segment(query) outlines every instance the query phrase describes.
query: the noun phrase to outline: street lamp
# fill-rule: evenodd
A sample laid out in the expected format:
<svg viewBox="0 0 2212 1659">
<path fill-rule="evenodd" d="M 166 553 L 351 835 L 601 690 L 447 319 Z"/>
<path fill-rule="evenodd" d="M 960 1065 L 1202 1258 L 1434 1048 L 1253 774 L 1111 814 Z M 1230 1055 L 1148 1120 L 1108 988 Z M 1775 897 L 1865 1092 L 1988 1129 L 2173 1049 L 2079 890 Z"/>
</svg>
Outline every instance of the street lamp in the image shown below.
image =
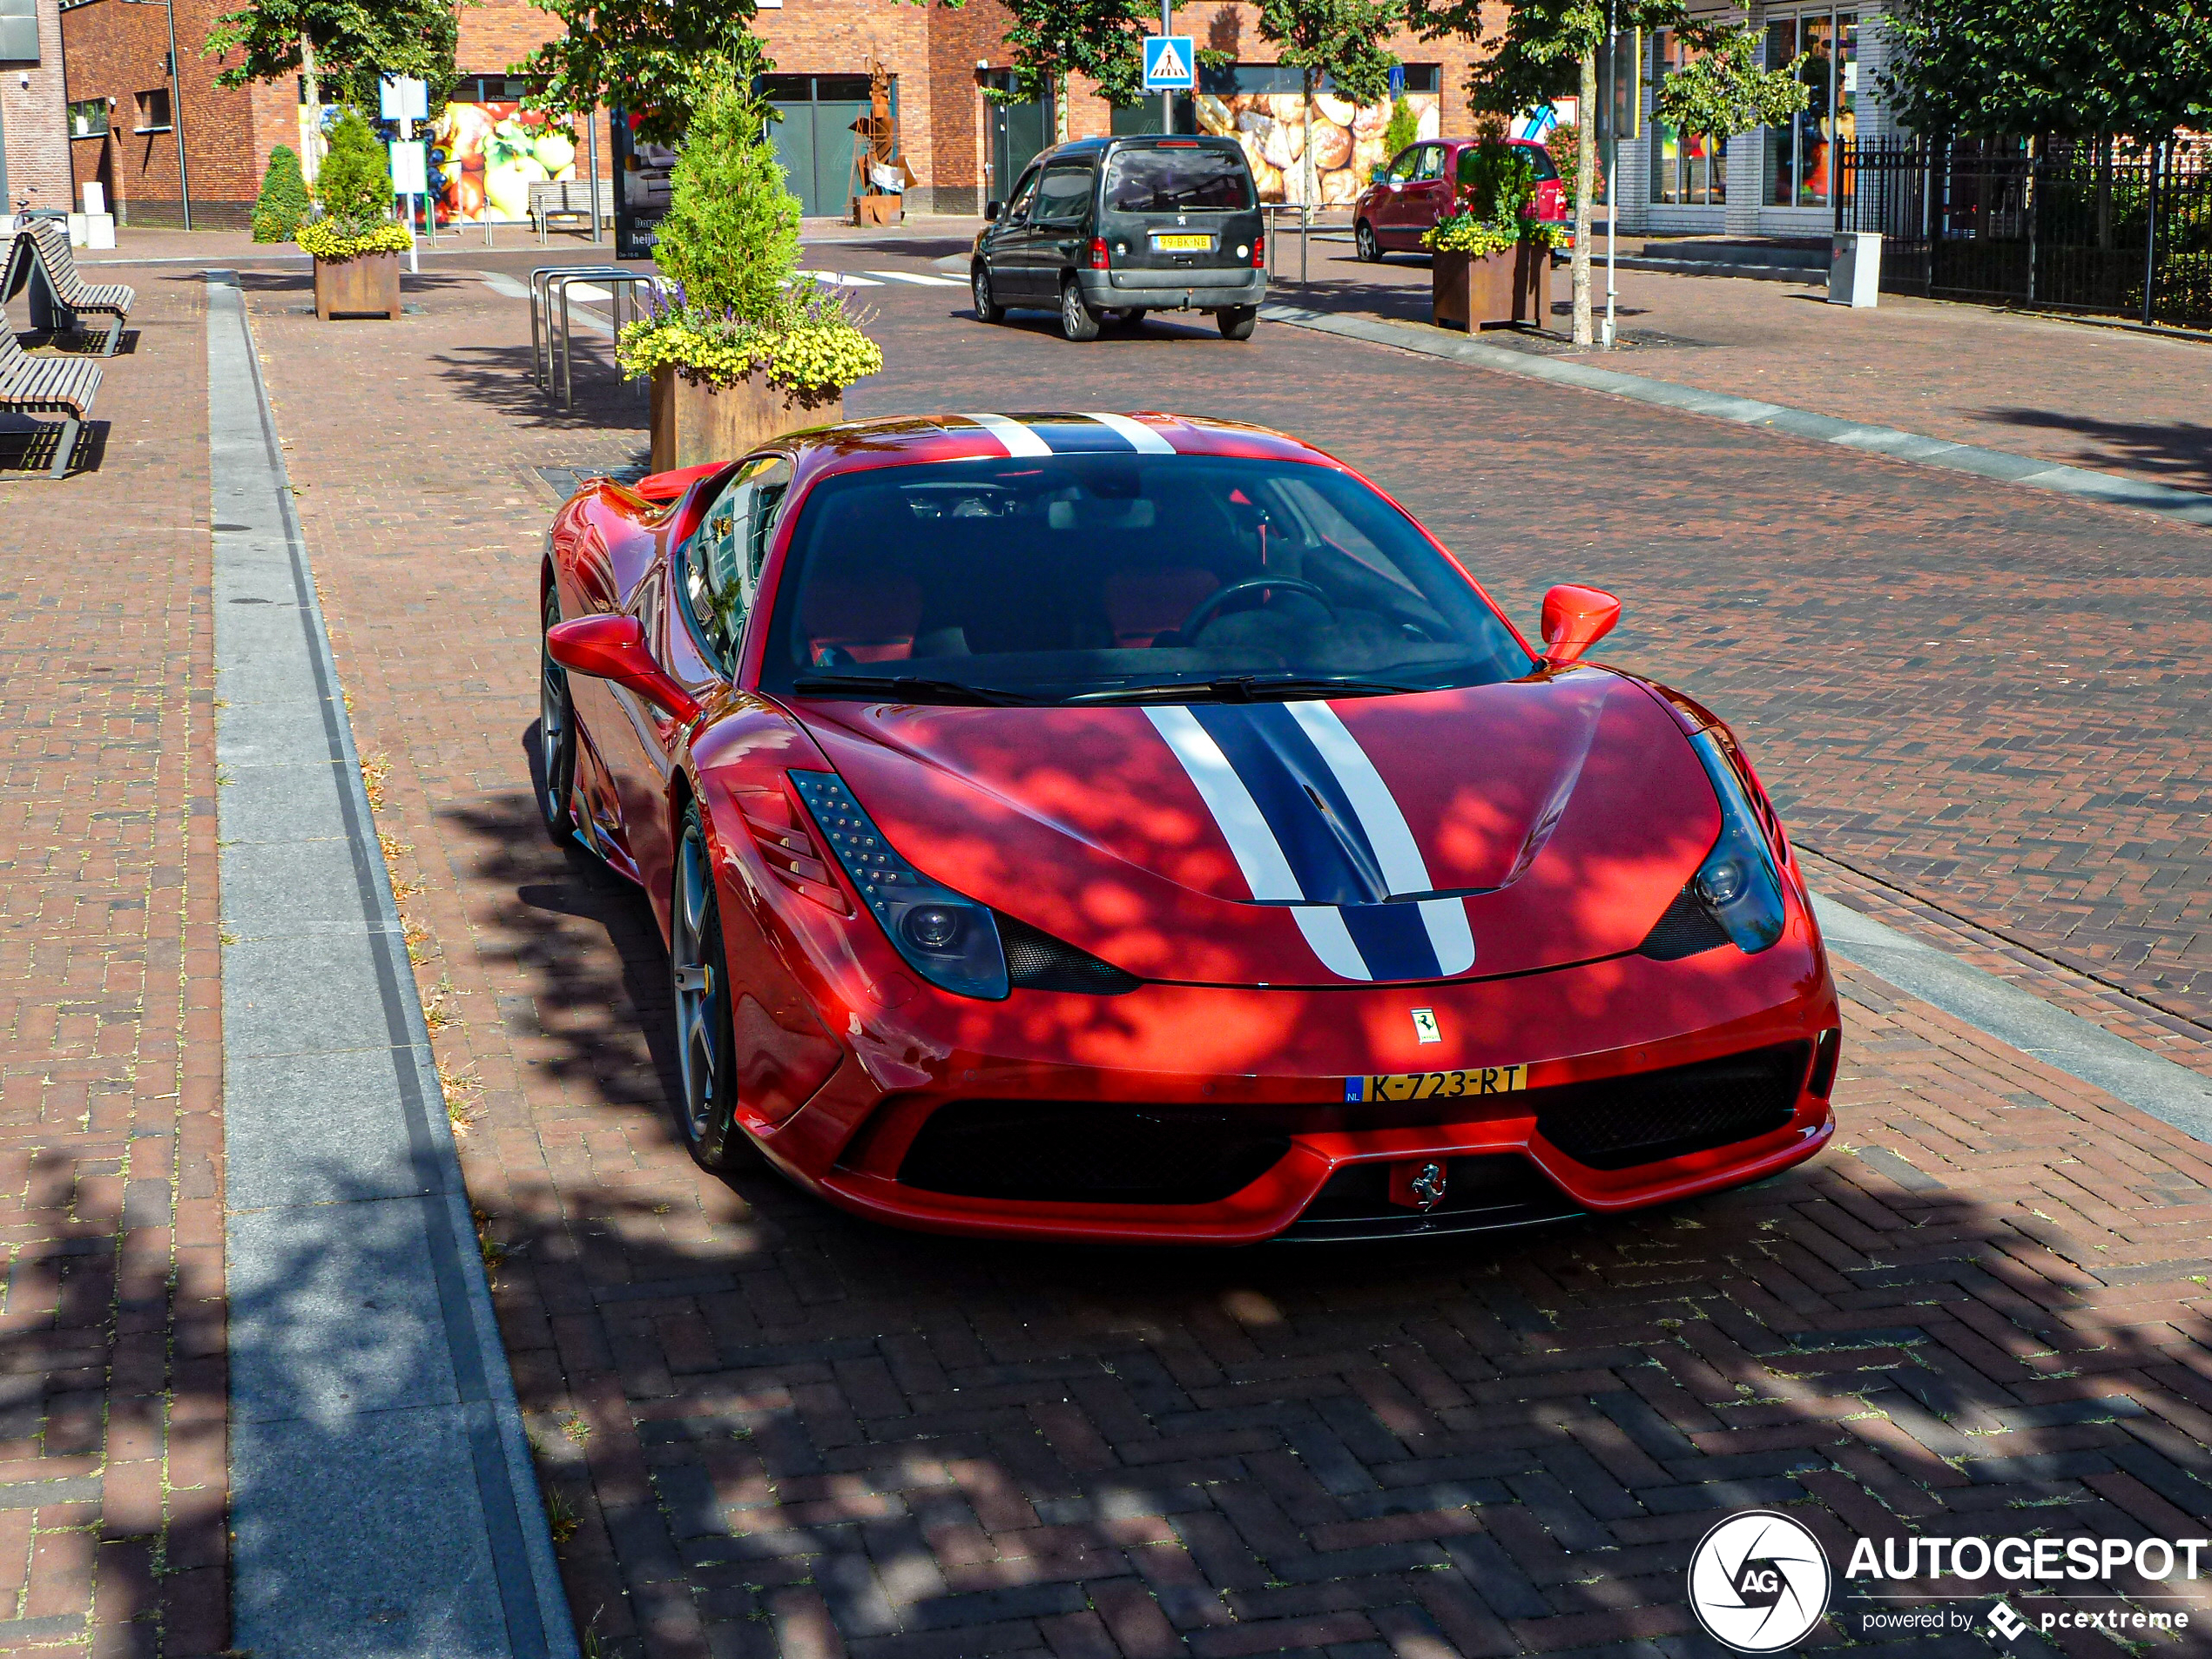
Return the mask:
<svg viewBox="0 0 2212 1659">
<path fill-rule="evenodd" d="M 168 67 L 172 94 L 172 124 L 176 140 L 184 230 L 192 229 L 191 212 L 182 107 L 180 67 L 178 60 L 173 0 L 125 0 L 125 3 L 161 5 L 166 13 L 169 44 Z"/>
</svg>

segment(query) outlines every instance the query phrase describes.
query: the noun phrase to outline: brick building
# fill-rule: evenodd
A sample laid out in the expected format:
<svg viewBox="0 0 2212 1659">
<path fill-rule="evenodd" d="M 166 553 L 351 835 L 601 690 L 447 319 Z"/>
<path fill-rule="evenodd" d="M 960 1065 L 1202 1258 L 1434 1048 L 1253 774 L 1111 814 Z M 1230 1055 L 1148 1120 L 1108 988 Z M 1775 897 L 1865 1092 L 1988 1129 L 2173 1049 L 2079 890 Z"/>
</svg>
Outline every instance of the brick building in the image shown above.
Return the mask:
<svg viewBox="0 0 2212 1659">
<path fill-rule="evenodd" d="M 0 202 L 9 210 L 25 199 L 31 207 L 65 209 L 72 206 L 64 114 L 64 42 L 57 0 L 0 0 Z"/>
<path fill-rule="evenodd" d="M 241 228 L 247 223 L 272 146 L 281 142 L 299 149 L 297 85 L 274 83 L 239 90 L 219 89 L 213 82 L 226 63 L 207 57 L 203 45 L 214 17 L 229 7 L 214 0 L 173 0 L 180 76 L 174 91 L 168 73 L 169 21 L 163 6 L 118 0 L 69 0 L 58 17 L 67 64 L 68 174 L 80 199 L 83 182 L 98 179 L 119 224 L 176 227 L 183 222 L 183 192 L 179 186 L 178 128 L 182 125 L 185 170 L 195 229 Z"/>
</svg>

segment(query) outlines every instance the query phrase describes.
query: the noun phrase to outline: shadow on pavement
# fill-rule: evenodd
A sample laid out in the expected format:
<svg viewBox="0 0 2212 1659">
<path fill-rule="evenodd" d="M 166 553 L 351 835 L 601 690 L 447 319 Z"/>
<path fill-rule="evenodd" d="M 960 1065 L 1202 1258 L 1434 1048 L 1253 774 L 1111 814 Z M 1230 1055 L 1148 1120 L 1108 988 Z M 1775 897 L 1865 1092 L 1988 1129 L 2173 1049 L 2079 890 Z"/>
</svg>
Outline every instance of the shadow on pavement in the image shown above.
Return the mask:
<svg viewBox="0 0 2212 1659">
<path fill-rule="evenodd" d="M 2129 469 L 2183 488 L 2212 490 L 2212 425 L 2193 422 L 2128 422 L 2043 409 L 2012 408 L 1981 410 L 1978 418 L 2001 425 L 2073 434 L 2085 442 L 2075 459 L 2082 466 L 2107 469 L 2117 455 Z"/>
</svg>

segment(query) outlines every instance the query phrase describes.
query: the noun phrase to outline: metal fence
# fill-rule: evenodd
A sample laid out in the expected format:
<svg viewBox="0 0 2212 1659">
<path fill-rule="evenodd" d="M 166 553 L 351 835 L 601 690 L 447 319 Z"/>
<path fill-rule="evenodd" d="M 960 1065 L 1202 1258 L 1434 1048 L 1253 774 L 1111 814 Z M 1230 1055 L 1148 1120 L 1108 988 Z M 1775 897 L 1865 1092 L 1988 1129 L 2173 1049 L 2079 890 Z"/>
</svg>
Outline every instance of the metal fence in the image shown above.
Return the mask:
<svg viewBox="0 0 2212 1659">
<path fill-rule="evenodd" d="M 1836 229 L 1878 232 L 1884 235 L 1882 286 L 1886 290 L 1943 298 L 2121 315 L 2141 320 L 2195 328 L 2212 328 L 2212 171 L 2199 151 L 2121 149 L 2110 144 L 1948 145 L 1873 140 L 1840 146 Z"/>
</svg>

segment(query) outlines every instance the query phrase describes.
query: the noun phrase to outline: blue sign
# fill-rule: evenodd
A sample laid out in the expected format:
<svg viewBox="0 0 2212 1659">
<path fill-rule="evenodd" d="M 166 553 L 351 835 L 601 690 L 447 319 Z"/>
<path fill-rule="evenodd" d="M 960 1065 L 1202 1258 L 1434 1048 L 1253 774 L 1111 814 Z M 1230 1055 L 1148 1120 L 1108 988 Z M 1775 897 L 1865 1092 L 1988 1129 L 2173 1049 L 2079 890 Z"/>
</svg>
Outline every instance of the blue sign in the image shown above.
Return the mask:
<svg viewBox="0 0 2212 1659">
<path fill-rule="evenodd" d="M 1402 63 L 1392 64 L 1388 71 L 1388 90 L 1390 97 L 1394 100 L 1404 96 L 1406 86 L 1406 77 L 1405 67 Z"/>
<path fill-rule="evenodd" d="M 1146 91 L 1185 90 L 1195 88 L 1195 56 L 1191 37 L 1165 36 L 1143 38 L 1143 86 Z"/>
</svg>

